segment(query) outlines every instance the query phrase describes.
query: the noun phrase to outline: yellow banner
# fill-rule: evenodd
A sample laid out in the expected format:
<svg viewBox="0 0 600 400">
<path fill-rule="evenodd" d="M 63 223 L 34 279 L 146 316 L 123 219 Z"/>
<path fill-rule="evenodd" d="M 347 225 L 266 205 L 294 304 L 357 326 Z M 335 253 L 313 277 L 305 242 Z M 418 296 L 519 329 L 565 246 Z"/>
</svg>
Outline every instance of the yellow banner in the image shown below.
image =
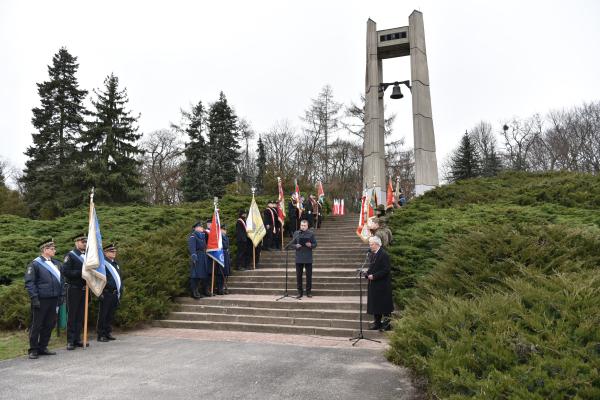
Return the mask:
<svg viewBox="0 0 600 400">
<path fill-rule="evenodd" d="M 248 217 L 246 223 L 246 227 L 247 235 L 253 243 L 254 248 L 258 246 L 266 234 L 266 230 L 264 226 L 262 218 L 261 213 L 253 197 L 251 205 L 249 210 Z"/>
</svg>

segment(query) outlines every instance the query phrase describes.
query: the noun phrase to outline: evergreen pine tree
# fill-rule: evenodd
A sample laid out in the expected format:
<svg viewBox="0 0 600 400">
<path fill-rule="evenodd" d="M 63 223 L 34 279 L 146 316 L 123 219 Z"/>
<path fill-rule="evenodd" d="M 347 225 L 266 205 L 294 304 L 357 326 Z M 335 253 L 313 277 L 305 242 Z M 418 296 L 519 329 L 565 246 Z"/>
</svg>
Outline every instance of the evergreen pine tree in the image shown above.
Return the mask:
<svg viewBox="0 0 600 400">
<path fill-rule="evenodd" d="M 264 187 L 264 182 L 266 167 L 266 154 L 264 144 L 261 137 L 259 136 L 257 147 L 257 174 L 256 181 L 255 185 L 257 190 L 257 193 L 262 194 Z"/>
<path fill-rule="evenodd" d="M 476 177 L 480 175 L 480 161 L 476 149 L 469 136 L 468 132 L 465 132 L 461 140 L 461 143 L 459 147 L 455 152 L 451 159 L 451 180 L 454 181 Z"/>
<path fill-rule="evenodd" d="M 141 201 L 143 197 L 142 185 L 139 168 L 141 163 L 135 156 L 143 153 L 135 142 L 143 135 L 137 133 L 138 129 L 135 125 L 139 117 L 132 117 L 130 111 L 125 110 L 128 100 L 126 89 L 119 90 L 119 82 L 116 75 L 112 74 L 104 80 L 104 90 L 93 90 L 98 98 L 92 102 L 95 109 L 91 114 L 94 120 L 89 123 L 88 130 L 83 133 L 81 138 L 82 152 L 85 162 L 85 169 L 83 182 L 86 188 L 96 187 L 96 200 L 112 203 L 125 203 Z"/>
<path fill-rule="evenodd" d="M 502 165 L 500 157 L 496 152 L 494 144 L 492 142 L 489 154 L 485 157 L 482 163 L 481 170 L 481 175 L 486 177 L 490 177 L 495 176 L 499 173 L 502 168 Z"/>
<path fill-rule="evenodd" d="M 174 125 L 173 127 L 179 131 L 187 134 L 190 140 L 186 145 L 185 152 L 185 158 L 183 175 L 181 179 L 181 187 L 185 201 L 197 201 L 209 198 L 210 192 L 206 176 L 208 163 L 207 154 L 207 145 L 204 136 L 206 129 L 206 111 L 201 101 L 196 106 L 192 107 L 191 112 L 182 111 L 182 116 L 185 123 L 181 126 Z"/>
<path fill-rule="evenodd" d="M 239 152 L 237 118 L 232 108 L 229 106 L 225 96 L 222 91 L 218 100 L 210 106 L 208 114 L 208 153 L 210 161 L 206 171 L 206 180 L 209 185 L 211 196 L 216 196 L 221 197 L 225 192 L 226 186 L 236 181 L 236 168 L 239 158 Z"/>
<path fill-rule="evenodd" d="M 49 80 L 37 84 L 41 105 L 32 109 L 33 114 L 32 123 L 37 132 L 32 134 L 33 144 L 25 153 L 29 158 L 21 179 L 24 187 L 26 201 L 32 215 L 50 218 L 58 216 L 68 207 L 76 206 L 79 199 L 79 190 L 76 185 L 79 172 L 76 154 L 76 141 L 83 128 L 85 111 L 83 101 L 88 91 L 78 89 L 78 82 L 75 75 L 79 66 L 76 58 L 69 53 L 66 48 L 62 48 L 53 56 L 52 65 L 48 66 Z"/>
</svg>

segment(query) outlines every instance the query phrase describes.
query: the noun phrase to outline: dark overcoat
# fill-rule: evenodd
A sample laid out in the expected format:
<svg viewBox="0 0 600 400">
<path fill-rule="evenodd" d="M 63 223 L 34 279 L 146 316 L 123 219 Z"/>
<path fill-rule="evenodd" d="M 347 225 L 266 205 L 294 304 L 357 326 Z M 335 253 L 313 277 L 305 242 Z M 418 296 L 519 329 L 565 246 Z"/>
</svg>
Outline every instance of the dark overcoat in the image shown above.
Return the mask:
<svg viewBox="0 0 600 400">
<path fill-rule="evenodd" d="M 366 275 L 373 275 L 373 280 L 368 281 L 367 313 L 372 315 L 377 314 L 390 314 L 394 310 L 392 293 L 391 274 L 391 265 L 389 256 L 382 247 L 375 254 L 371 254 L 370 259 L 370 265 Z"/>
<path fill-rule="evenodd" d="M 231 274 L 231 261 L 229 249 L 229 239 L 227 235 L 228 234 L 222 233 L 222 242 L 224 257 L 224 275 L 226 276 L 230 276 Z"/>
<path fill-rule="evenodd" d="M 302 244 L 306 241 L 310 241 L 312 245 L 310 248 L 304 245 L 303 244 L 300 248 L 296 248 L 295 261 L 298 264 L 302 263 L 303 264 L 308 263 L 312 264 L 313 260 L 313 249 L 317 247 L 317 242 L 315 236 L 313 232 L 309 230 L 305 231 L 299 230 L 294 232 L 292 245 L 295 247 L 296 244 Z"/>
<path fill-rule="evenodd" d="M 206 250 L 206 237 L 204 233 L 200 232 L 192 231 L 188 238 L 188 250 L 190 254 L 190 278 L 199 279 L 207 279 L 209 274 L 208 272 Z"/>
</svg>

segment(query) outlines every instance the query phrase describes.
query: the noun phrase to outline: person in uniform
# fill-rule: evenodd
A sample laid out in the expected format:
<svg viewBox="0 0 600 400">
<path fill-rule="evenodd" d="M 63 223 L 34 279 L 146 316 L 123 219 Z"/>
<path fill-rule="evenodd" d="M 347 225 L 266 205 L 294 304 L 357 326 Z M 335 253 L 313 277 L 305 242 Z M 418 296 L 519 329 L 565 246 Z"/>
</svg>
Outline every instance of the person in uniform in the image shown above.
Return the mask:
<svg viewBox="0 0 600 400">
<path fill-rule="evenodd" d="M 74 241 L 75 247 L 64 257 L 63 269 L 66 285 L 66 302 L 68 318 L 67 323 L 67 350 L 73 350 L 77 347 L 83 347 L 81 336 L 83 325 L 85 306 L 85 300 L 86 282 L 82 277 L 82 267 L 84 259 L 87 242 L 87 238 L 85 234 L 81 233 L 70 239 Z"/>
<path fill-rule="evenodd" d="M 61 271 L 61 264 L 52 257 L 57 253 L 53 239 L 49 238 L 39 243 L 40 256 L 36 258 L 28 265 L 24 279 L 31 303 L 31 311 L 32 319 L 29 331 L 29 347 L 28 354 L 30 359 L 36 359 L 41 355 L 55 355 L 56 353 L 47 348 L 57 316 L 58 307 L 62 304 L 64 297 L 64 277 Z"/>
<path fill-rule="evenodd" d="M 224 284 L 223 294 L 228 294 L 227 286 L 227 282 L 228 278 L 231 274 L 231 261 L 229 249 L 229 238 L 227 235 L 227 228 L 225 224 L 221 225 L 222 240 L 222 244 L 224 260 L 224 266 L 223 270 L 225 283 Z"/>
<path fill-rule="evenodd" d="M 323 205 L 319 202 L 321 201 L 316 201 L 313 205 L 313 212 L 315 220 L 315 227 L 316 229 L 320 229 L 322 223 L 323 217 Z"/>
<path fill-rule="evenodd" d="M 210 296 L 209 289 L 207 285 L 209 275 L 207 270 L 206 243 L 206 237 L 202 222 L 198 221 L 192 227 L 192 231 L 188 237 L 188 249 L 190 256 L 190 286 L 192 293 L 192 297 L 197 299 L 204 297 L 203 294 Z"/>
<path fill-rule="evenodd" d="M 296 266 L 297 289 L 298 293 L 297 298 L 302 298 L 303 292 L 302 278 L 304 268 L 306 271 L 306 293 L 307 297 L 312 297 L 312 277 L 313 249 L 317 247 L 317 242 L 314 233 L 308 229 L 308 220 L 302 220 L 300 224 L 300 229 L 294 233 L 292 242 L 296 250 L 295 258 Z"/>
<path fill-rule="evenodd" d="M 374 330 L 387 330 L 391 329 L 390 322 L 390 316 L 394 309 L 392 295 L 391 272 L 391 265 L 389 256 L 382 247 L 381 239 L 377 236 L 371 236 L 369 240 L 370 255 L 369 260 L 369 267 L 365 275 L 368 280 L 367 305 L 367 313 L 374 316 L 374 321 L 369 329 Z"/>
<path fill-rule="evenodd" d="M 106 272 L 106 284 L 100 297 L 99 304 L 97 331 L 97 340 L 100 342 L 106 342 L 117 339 L 111 333 L 115 313 L 120 301 L 123 291 L 120 267 L 116 261 L 117 249 L 115 243 L 109 243 L 103 247 L 104 257 Z"/>
<path fill-rule="evenodd" d="M 277 202 L 275 201 L 270 202 L 270 207 L 274 214 L 274 236 L 272 244 L 273 249 L 281 249 L 281 240 L 282 236 L 281 235 L 282 225 L 280 219 L 279 221 L 279 216 L 277 206 Z"/>
<path fill-rule="evenodd" d="M 303 197 L 304 212 L 303 216 L 308 222 L 308 227 L 313 229 L 314 225 L 314 202 L 313 204 L 314 195 L 310 194 L 308 199 L 305 201 Z"/>
<path fill-rule="evenodd" d="M 240 210 L 238 214 L 238 219 L 236 222 L 236 231 L 235 233 L 237 249 L 236 269 L 240 271 L 245 271 L 248 266 L 249 262 L 249 252 L 251 252 L 250 246 L 252 245 L 247 235 L 246 228 L 246 220 L 247 216 L 246 211 Z"/>
<path fill-rule="evenodd" d="M 270 201 L 269 200 L 268 204 L 263 213 L 263 220 L 266 232 L 265 236 L 263 240 L 263 246 L 264 250 L 269 251 L 274 247 L 277 240 L 276 233 L 276 221 L 278 220 L 276 211 L 274 211 L 274 202 Z"/>
<path fill-rule="evenodd" d="M 299 229 L 300 214 L 299 210 L 297 206 L 296 192 L 292 193 L 290 202 L 288 204 L 288 216 L 289 220 L 287 225 L 289 230 L 290 236 L 293 236 L 293 233 Z"/>
</svg>

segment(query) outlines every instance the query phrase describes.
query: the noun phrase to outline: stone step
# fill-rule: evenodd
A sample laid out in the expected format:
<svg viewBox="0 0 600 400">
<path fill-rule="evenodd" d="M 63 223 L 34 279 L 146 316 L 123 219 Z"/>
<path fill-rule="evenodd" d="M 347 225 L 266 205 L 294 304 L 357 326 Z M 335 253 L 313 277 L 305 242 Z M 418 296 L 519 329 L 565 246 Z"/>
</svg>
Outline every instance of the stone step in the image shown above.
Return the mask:
<svg viewBox="0 0 600 400">
<path fill-rule="evenodd" d="M 154 326 L 169 328 L 221 330 L 253 332 L 311 335 L 341 337 L 345 337 L 352 338 L 358 333 L 358 329 L 346 328 L 336 328 L 308 326 L 283 325 L 271 324 L 258 324 L 235 322 L 190 321 L 178 320 L 158 320 L 153 323 Z M 381 332 L 365 330 L 364 337 L 376 339 L 384 337 Z"/>
<path fill-rule="evenodd" d="M 343 261 L 332 259 L 313 259 L 313 270 L 323 268 L 334 268 L 355 269 L 360 268 L 363 263 L 360 260 L 356 261 Z M 265 260 L 267 261 L 261 259 L 257 264 L 257 269 L 266 268 L 277 268 L 275 267 L 285 268 L 285 261 L 275 261 Z M 295 269 L 295 260 L 288 260 L 288 269 Z M 245 273 L 242 271 L 238 273 Z"/>
<path fill-rule="evenodd" d="M 270 296 L 226 295 L 199 299 L 195 299 L 188 297 L 180 297 L 176 298 L 176 302 L 180 305 L 206 305 L 228 307 L 265 308 L 290 309 L 349 310 L 353 310 L 358 313 L 359 307 L 358 297 L 354 296 L 345 298 L 341 297 L 322 299 L 315 297 L 311 299 L 301 300 L 285 300 L 277 301 L 275 296 Z"/>
<path fill-rule="evenodd" d="M 178 312 L 191 313 L 200 313 L 240 315 L 255 315 L 281 317 L 296 318 L 310 318 L 333 319 L 351 320 L 355 321 L 359 321 L 359 309 L 353 310 L 298 309 L 294 308 L 290 309 L 282 308 L 248 307 L 227 306 L 204 304 L 180 304 L 178 308 Z M 363 312 L 363 321 L 369 321 L 373 318 Z"/>
<path fill-rule="evenodd" d="M 325 327 L 332 328 L 358 329 L 359 320 L 352 320 L 321 318 L 310 318 L 277 316 L 259 315 L 245 315 L 198 312 L 173 312 L 168 315 L 168 320 L 198 321 L 236 323 L 260 324 L 277 325 L 300 326 Z M 369 324 L 368 320 L 363 320 L 363 329 L 368 329 Z"/>
<path fill-rule="evenodd" d="M 248 276 L 270 276 L 285 277 L 285 264 L 283 267 L 271 268 L 261 267 L 255 270 L 238 271 L 234 271 L 234 274 L 229 278 L 230 280 L 234 278 Z M 346 267 L 340 268 L 325 268 L 327 267 L 317 268 L 313 267 L 313 279 L 320 276 L 329 276 L 342 277 L 355 276 L 355 270 Z M 288 266 L 288 277 L 295 276 L 295 264 L 291 263 Z"/>
<path fill-rule="evenodd" d="M 245 276 L 236 275 L 230 277 L 228 280 L 228 284 L 233 285 L 242 282 L 255 282 L 275 284 L 284 284 L 286 280 L 284 275 L 278 276 L 259 275 Z M 358 284 L 357 278 L 349 274 L 348 276 L 329 276 L 325 275 L 317 276 L 313 273 L 313 284 L 317 283 L 324 284 Z M 296 279 L 295 274 L 288 274 L 288 283 L 295 283 Z"/>
<path fill-rule="evenodd" d="M 228 281 L 228 289 L 237 288 L 267 289 L 280 290 L 284 288 L 285 282 L 283 279 L 279 284 L 276 282 L 268 282 L 253 280 L 239 280 L 234 282 Z M 359 290 L 358 281 L 354 282 L 338 283 L 330 283 L 322 282 L 319 280 L 313 280 L 312 285 L 312 291 L 316 293 L 325 290 L 343 290 L 341 291 Z M 288 289 L 295 288 L 295 280 L 288 280 Z M 364 290 L 366 285 L 362 285 Z M 303 278 L 304 283 L 305 285 L 305 278 Z"/>
<path fill-rule="evenodd" d="M 272 295 L 274 296 L 283 294 L 283 288 L 260 288 L 250 287 L 228 286 L 229 293 L 234 294 L 261 295 Z M 313 296 L 359 296 L 360 293 L 358 289 L 313 289 L 312 292 Z M 288 287 L 289 295 L 294 295 L 296 291 L 294 287 Z M 366 296 L 366 286 L 363 290 L 363 296 Z"/>
</svg>

